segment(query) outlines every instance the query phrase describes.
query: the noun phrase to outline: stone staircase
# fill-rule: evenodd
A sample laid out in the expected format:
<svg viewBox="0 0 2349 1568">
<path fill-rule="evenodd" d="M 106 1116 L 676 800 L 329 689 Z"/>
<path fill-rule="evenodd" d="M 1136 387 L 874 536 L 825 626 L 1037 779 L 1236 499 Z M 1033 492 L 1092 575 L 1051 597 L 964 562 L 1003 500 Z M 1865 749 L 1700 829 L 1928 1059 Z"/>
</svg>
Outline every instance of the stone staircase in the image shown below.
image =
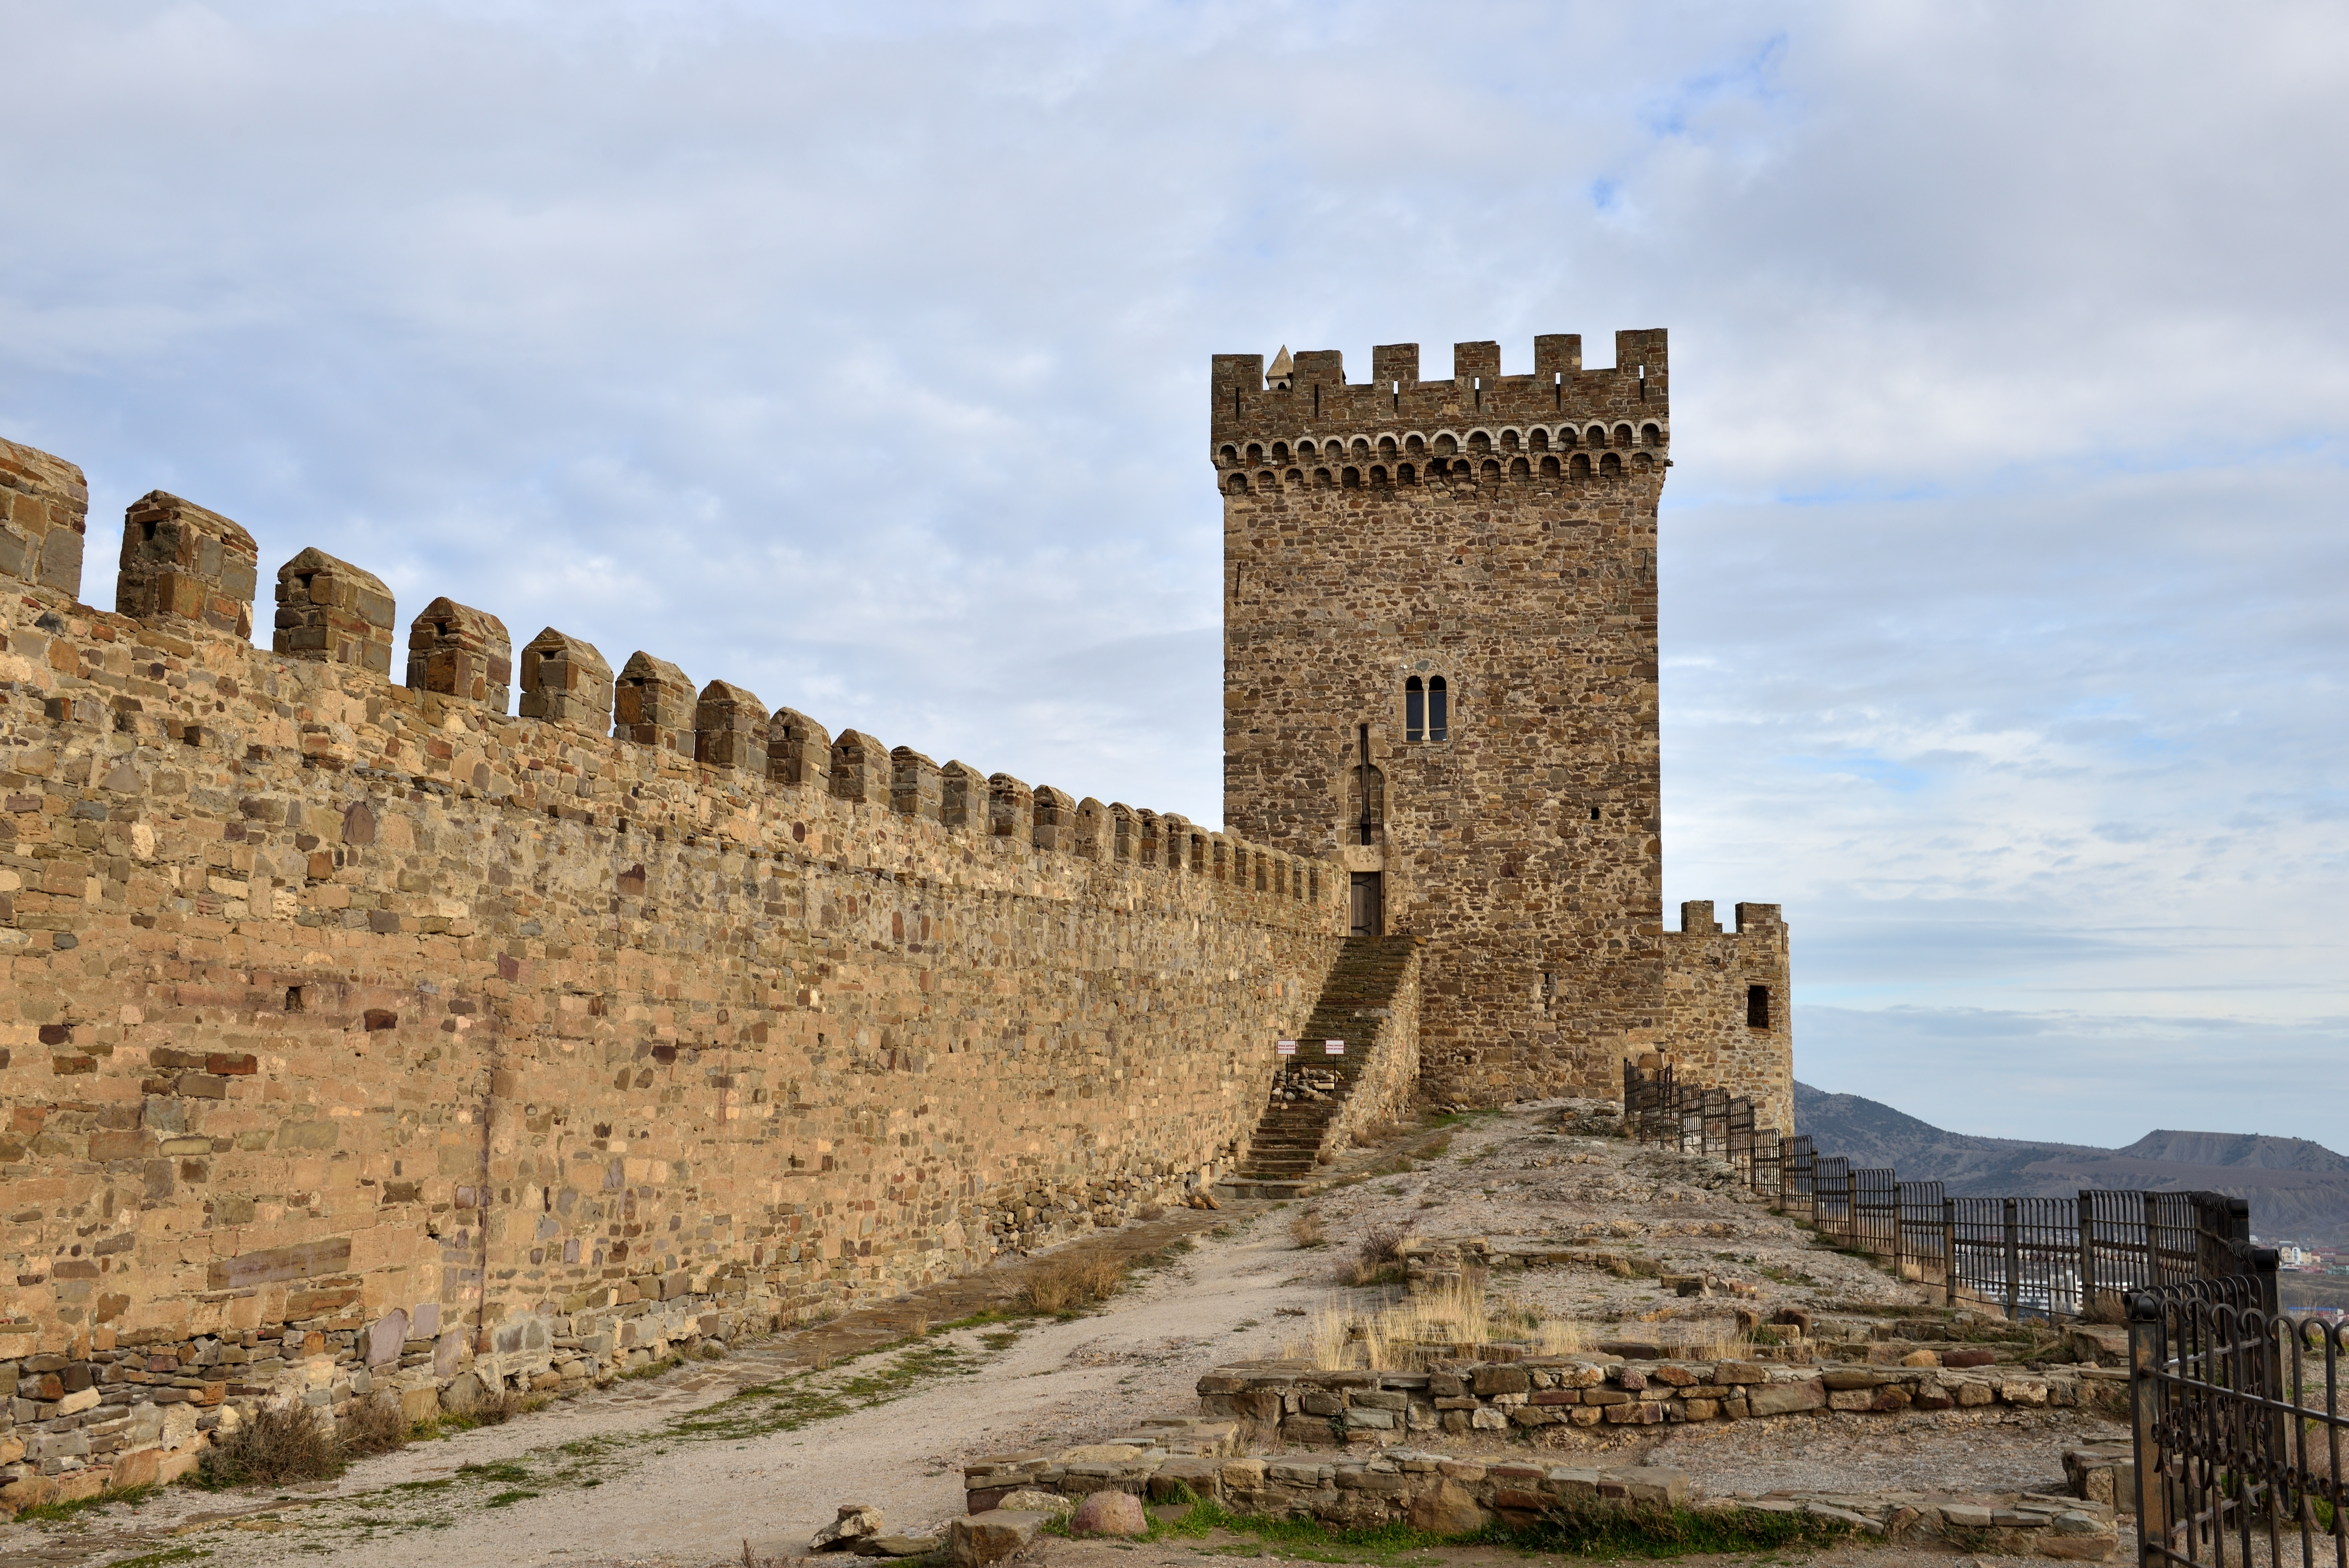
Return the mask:
<svg viewBox="0 0 2349 1568">
<path fill-rule="evenodd" d="M 1370 1063 L 1373 1038 L 1392 1006 L 1399 985 L 1411 966 L 1415 943 L 1412 935 L 1349 937 L 1307 1024 L 1299 1031 L 1298 1078 L 1309 1086 L 1291 1099 L 1283 1096 L 1288 1077 L 1275 1078 L 1272 1096 L 1259 1119 L 1241 1168 L 1218 1184 L 1218 1191 L 1238 1197 L 1291 1199 L 1311 1190 L 1323 1143 Z M 1324 1056 L 1322 1042 L 1332 1037 L 1347 1041 L 1347 1055 L 1334 1058 Z"/>
</svg>

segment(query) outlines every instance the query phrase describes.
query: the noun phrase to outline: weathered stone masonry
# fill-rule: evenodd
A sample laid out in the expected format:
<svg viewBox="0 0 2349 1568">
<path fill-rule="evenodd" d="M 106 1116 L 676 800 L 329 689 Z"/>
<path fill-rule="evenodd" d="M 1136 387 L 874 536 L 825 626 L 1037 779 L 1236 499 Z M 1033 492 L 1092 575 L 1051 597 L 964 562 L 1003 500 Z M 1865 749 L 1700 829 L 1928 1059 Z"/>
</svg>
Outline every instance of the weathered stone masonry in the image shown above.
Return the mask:
<svg viewBox="0 0 2349 1568">
<path fill-rule="evenodd" d="M 306 550 L 279 573 L 274 653 L 249 645 L 252 543 L 231 521 L 160 494 L 133 507 L 119 588 L 142 616 L 96 612 L 30 567 L 0 586 L 0 1175 L 7 1198 L 0 1324 L 0 1481 L 169 1473 L 239 1399 L 297 1397 L 324 1407 L 391 1387 L 419 1410 L 458 1379 L 554 1387 L 599 1377 L 692 1336 L 736 1332 L 933 1279 L 1196 1190 L 1234 1161 L 1266 1095 L 1272 1038 L 1306 1019 L 1343 935 L 1345 891 L 1333 869 L 1150 812 L 1083 799 L 823 727 L 720 681 L 695 695 L 674 666 L 640 654 L 626 663 L 616 740 L 604 655 L 550 627 L 517 664 L 496 617 L 440 599 L 410 634 L 412 687 L 388 684 L 391 595 L 359 568 Z M 0 496 L 64 516 L 81 481 L 70 464 L 0 443 Z M 517 676 L 531 719 L 502 711 Z"/>
<path fill-rule="evenodd" d="M 1613 368 L 1584 369 L 1578 335 L 1537 336 L 1532 375 L 1501 376 L 1497 343 L 1456 344 L 1449 378 L 1423 382 L 1417 344 L 1376 346 L 1368 382 L 1348 383 L 1338 352 L 1214 356 L 1209 446 L 1226 517 L 1226 820 L 1233 829 L 1379 879 L 1383 929 L 1423 935 L 1422 1080 L 1433 1099 L 1476 1104 L 1562 1093 L 1614 1094 L 1623 1057 L 1667 1049 L 1792 1127 L 1785 927 L 1774 910 L 1726 939 L 1699 924 L 1682 936 L 1662 931 L 1658 648 L 1657 512 L 1671 442 L 1666 333 L 1619 331 Z M 1771 987 L 1769 1026 L 1748 1026 L 1748 987 Z"/>
</svg>

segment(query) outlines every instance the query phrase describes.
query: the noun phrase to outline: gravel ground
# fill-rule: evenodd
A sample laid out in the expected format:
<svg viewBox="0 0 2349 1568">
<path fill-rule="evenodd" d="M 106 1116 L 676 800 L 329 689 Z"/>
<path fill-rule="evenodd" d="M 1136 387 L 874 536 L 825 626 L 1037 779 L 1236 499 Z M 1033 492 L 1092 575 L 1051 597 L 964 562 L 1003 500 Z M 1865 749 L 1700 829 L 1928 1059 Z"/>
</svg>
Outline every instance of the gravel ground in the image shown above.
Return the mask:
<svg viewBox="0 0 2349 1568">
<path fill-rule="evenodd" d="M 1196 1377 L 1217 1364 L 1278 1355 L 1314 1307 L 1334 1300 L 1369 1304 L 1383 1293 L 1343 1288 L 1337 1274 L 1372 1227 L 1402 1226 L 1431 1238 L 1478 1235 L 1606 1239 L 1677 1271 L 1705 1272 L 1751 1286 L 1754 1307 L 1921 1302 L 1923 1294 L 1859 1260 L 1809 1247 L 1805 1233 L 1724 1186 L 1719 1164 L 1558 1130 L 1594 1108 L 1550 1101 L 1409 1134 L 1332 1168 L 1343 1184 L 1304 1205 L 1235 1204 L 1217 1216 L 1189 1213 L 1086 1244 L 1133 1255 L 1192 1243 L 1096 1313 L 1063 1321 L 1029 1319 L 932 1335 L 893 1350 L 855 1354 L 1009 1296 L 1021 1277 L 1016 1265 L 648 1381 L 600 1389 L 536 1414 L 357 1464 L 339 1482 L 264 1496 L 171 1490 L 135 1511 L 118 1504 L 57 1523 L 0 1525 L 0 1563 L 105 1563 L 186 1548 L 212 1568 L 272 1568 L 327 1559 L 390 1568 L 649 1564 L 699 1568 L 737 1556 L 745 1538 L 769 1554 L 793 1550 L 846 1499 L 878 1504 L 896 1532 L 938 1527 L 960 1508 L 959 1466 L 986 1453 L 1114 1437 L 1143 1417 L 1195 1412 Z M 1782 1418 L 1614 1438 L 1544 1428 L 1551 1447 L 1686 1467 L 1702 1492 L 1797 1487 L 2043 1487 L 2061 1475 L 2061 1448 L 2109 1425 L 2054 1411 L 1934 1417 Z M 1492 1288 L 1587 1321 L 1602 1336 L 1658 1323 L 1726 1335 L 1730 1303 L 1679 1300 L 1649 1281 L 1573 1266 L 1495 1275 Z M 1190 1562 L 1193 1550 L 1052 1543 L 1052 1563 L 1085 1568 L 1107 1550 L 1130 1568 L 1159 1553 Z M 1319 1215 L 1330 1243 L 1300 1249 L 1288 1227 L 1306 1206 Z M 1497 1443 L 1445 1438 L 1447 1449 L 1498 1452 Z"/>
</svg>

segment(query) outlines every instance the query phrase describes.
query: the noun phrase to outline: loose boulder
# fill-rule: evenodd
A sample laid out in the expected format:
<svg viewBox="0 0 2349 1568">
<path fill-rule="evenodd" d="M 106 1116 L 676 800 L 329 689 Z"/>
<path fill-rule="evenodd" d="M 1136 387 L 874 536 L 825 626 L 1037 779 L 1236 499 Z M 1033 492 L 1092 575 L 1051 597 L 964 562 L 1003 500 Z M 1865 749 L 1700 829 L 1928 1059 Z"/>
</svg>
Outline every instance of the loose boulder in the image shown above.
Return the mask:
<svg viewBox="0 0 2349 1568">
<path fill-rule="evenodd" d="M 838 1506 L 835 1522 L 821 1529 L 810 1539 L 810 1553 L 848 1550 L 862 1539 L 882 1535 L 885 1527 L 880 1509 L 859 1503 L 844 1503 Z"/>
<path fill-rule="evenodd" d="M 1068 1523 L 1071 1535 L 1135 1537 L 1146 1533 L 1150 1523 L 1139 1497 L 1122 1491 L 1093 1491 L 1080 1503 Z"/>
</svg>

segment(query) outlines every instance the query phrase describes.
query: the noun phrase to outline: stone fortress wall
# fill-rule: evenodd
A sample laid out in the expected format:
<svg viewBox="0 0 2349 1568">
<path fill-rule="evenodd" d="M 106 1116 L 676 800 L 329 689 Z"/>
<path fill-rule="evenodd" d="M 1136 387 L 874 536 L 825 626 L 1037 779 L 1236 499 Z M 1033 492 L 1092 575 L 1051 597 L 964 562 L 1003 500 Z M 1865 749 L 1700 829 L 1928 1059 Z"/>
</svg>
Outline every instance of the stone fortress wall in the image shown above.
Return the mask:
<svg viewBox="0 0 2349 1568">
<path fill-rule="evenodd" d="M 113 614 L 75 602 L 88 493 L 72 464 L 0 442 L 0 1182 L 7 1200 L 0 1300 L 0 1480 L 167 1477 L 248 1396 L 334 1405 L 389 1387 L 420 1413 L 462 1379 L 551 1387 L 603 1376 L 692 1336 L 739 1333 L 921 1284 L 1199 1190 L 1239 1156 L 1274 1072 L 1270 1041 L 1304 1023 L 1344 937 L 1346 888 L 1337 868 L 1189 824 L 895 749 L 636 654 L 615 676 L 598 650 L 549 628 L 512 657 L 495 617 L 441 598 L 414 621 L 405 686 L 389 681 L 393 596 L 369 573 L 312 549 L 277 573 L 271 651 L 251 645 L 256 548 L 234 521 L 158 491 L 129 511 Z"/>
<path fill-rule="evenodd" d="M 1379 877 L 1385 929 L 1424 936 L 1422 1057 L 1424 1092 L 1438 1102 L 1487 1104 L 1565 1092 L 1614 1096 L 1624 1058 L 1662 1050 L 1792 1123 L 1785 927 L 1769 905 L 1724 938 L 1705 913 L 1686 934 L 1664 932 L 1658 673 L 1658 512 L 1671 432 L 1667 334 L 1619 331 L 1612 368 L 1586 369 L 1578 335 L 1537 336 L 1531 374 L 1503 377 L 1497 343 L 1455 344 L 1450 377 L 1422 381 L 1417 344 L 1375 346 L 1368 382 L 1349 383 L 1338 352 L 1214 356 L 1209 446 L 1226 519 L 1226 820 L 1235 830 Z M 1768 989 L 1768 1025 L 1748 1024 L 1748 990 Z M 1447 727 L 1434 730 L 1433 686 L 1444 685 Z M 1412 687 L 1423 706 L 1413 733 Z"/>
</svg>

